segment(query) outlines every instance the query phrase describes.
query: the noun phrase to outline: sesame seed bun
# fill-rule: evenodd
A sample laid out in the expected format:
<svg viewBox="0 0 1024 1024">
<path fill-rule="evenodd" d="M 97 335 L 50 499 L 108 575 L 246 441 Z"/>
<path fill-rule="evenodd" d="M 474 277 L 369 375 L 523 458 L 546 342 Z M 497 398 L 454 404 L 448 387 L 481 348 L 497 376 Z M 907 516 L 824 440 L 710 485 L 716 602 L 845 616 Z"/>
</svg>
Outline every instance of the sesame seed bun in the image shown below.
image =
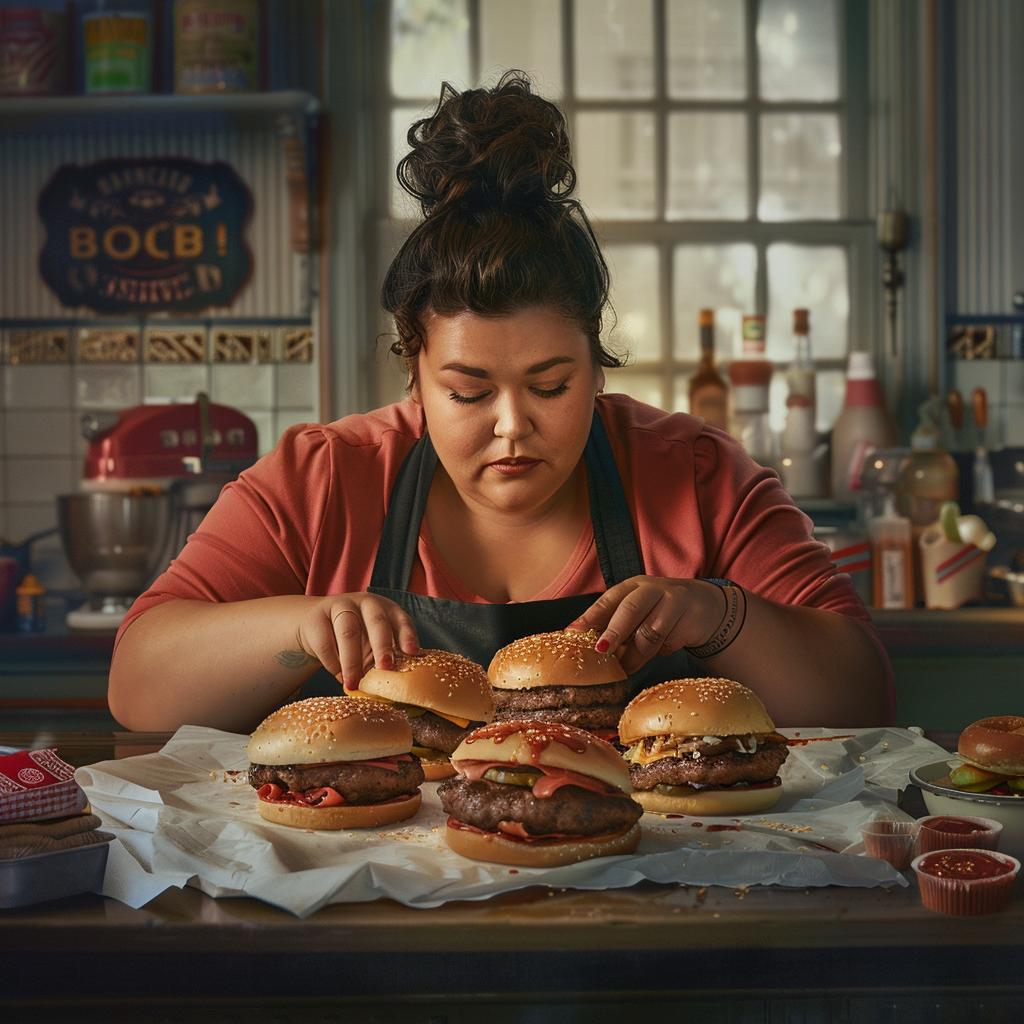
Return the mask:
<svg viewBox="0 0 1024 1024">
<path fill-rule="evenodd" d="M 314 697 L 287 704 L 270 715 L 253 732 L 247 746 L 247 755 L 251 762 L 266 765 L 294 765 L 341 761 L 367 760 L 410 752 L 412 744 L 412 732 L 407 718 L 399 711 L 381 702 L 349 697 Z"/>
<path fill-rule="evenodd" d="M 494 716 L 495 707 L 487 674 L 481 666 L 460 654 L 434 649 L 422 649 L 417 655 L 397 654 L 394 669 L 386 670 L 374 667 L 367 671 L 360 680 L 357 693 L 380 697 L 393 702 L 409 704 L 476 722 L 490 722 Z"/>
<path fill-rule="evenodd" d="M 762 702 L 751 690 L 732 680 L 717 678 L 696 678 L 669 681 L 643 690 L 627 705 L 619 722 L 620 741 L 625 745 L 631 745 L 648 736 L 662 735 L 677 736 L 709 735 L 714 736 L 745 735 L 775 732 L 775 726 Z"/>
<path fill-rule="evenodd" d="M 260 816 L 273 823 L 306 829 L 323 830 L 339 830 L 353 828 L 379 827 L 409 818 L 419 809 L 422 798 L 418 792 L 382 803 L 359 805 L 343 805 L 327 807 L 310 807 L 257 800 L 257 809 Z"/>
<path fill-rule="evenodd" d="M 475 730 L 453 752 L 451 760 L 457 771 L 462 761 L 493 761 L 529 766 L 545 765 L 569 770 L 594 777 L 627 793 L 632 791 L 628 766 L 614 747 L 585 730 L 560 724 L 536 721 L 495 722 Z"/>
<path fill-rule="evenodd" d="M 490 663 L 487 674 L 493 687 L 500 689 L 526 689 L 545 686 L 590 686 L 622 681 L 628 677 L 612 652 L 600 653 L 594 648 L 599 636 L 594 629 L 584 632 L 559 631 L 531 635 L 517 640 L 498 651 Z"/>
<path fill-rule="evenodd" d="M 635 790 L 632 798 L 641 805 L 646 812 L 692 816 L 731 816 L 757 813 L 771 808 L 779 801 L 782 791 L 781 782 L 775 782 L 771 786 L 692 789 L 684 795 L 663 794 L 655 791 Z"/>
</svg>

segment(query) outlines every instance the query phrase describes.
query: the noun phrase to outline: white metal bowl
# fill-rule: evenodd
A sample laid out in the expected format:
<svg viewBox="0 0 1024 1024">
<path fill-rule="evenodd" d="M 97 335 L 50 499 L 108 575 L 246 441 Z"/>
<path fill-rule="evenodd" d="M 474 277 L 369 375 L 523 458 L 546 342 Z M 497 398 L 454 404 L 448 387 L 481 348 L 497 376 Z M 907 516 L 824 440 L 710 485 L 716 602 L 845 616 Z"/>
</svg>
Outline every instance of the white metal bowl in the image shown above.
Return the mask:
<svg viewBox="0 0 1024 1024">
<path fill-rule="evenodd" d="M 937 780 L 949 775 L 951 758 L 922 766 L 910 772 L 910 781 L 921 789 L 925 805 L 930 815 L 954 815 L 983 816 L 1000 822 L 1003 826 L 999 844 L 999 851 L 1024 859 L 1024 796 L 1005 796 L 960 791 L 950 787 L 936 784 Z"/>
</svg>

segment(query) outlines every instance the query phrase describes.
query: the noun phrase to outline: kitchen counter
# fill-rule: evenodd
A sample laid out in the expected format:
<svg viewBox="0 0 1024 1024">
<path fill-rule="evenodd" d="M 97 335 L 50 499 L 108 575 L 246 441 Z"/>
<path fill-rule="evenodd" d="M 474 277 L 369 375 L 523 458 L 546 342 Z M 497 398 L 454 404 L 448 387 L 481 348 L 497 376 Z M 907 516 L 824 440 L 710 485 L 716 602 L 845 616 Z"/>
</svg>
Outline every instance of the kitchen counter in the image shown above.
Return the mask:
<svg viewBox="0 0 1024 1024">
<path fill-rule="evenodd" d="M 537 1019 L 537 1006 L 557 1006 L 553 1019 L 572 1020 L 574 1009 L 593 1021 L 620 1019 L 625 1008 L 704 1004 L 704 1021 L 714 1021 L 725 1002 L 765 1008 L 757 1019 L 777 1019 L 773 1008 L 813 1007 L 814 1019 L 888 1020 L 921 1004 L 960 1020 L 956 1009 L 984 998 L 986 1006 L 1024 1009 L 1024 978 L 1016 967 L 1024 951 L 1024 900 L 1019 889 L 1005 912 L 980 918 L 951 918 L 923 909 L 916 888 L 704 888 L 647 883 L 624 889 L 589 892 L 536 887 L 489 899 L 414 910 L 388 900 L 327 907 L 303 920 L 253 899 L 212 899 L 194 889 L 169 890 L 139 910 L 92 894 L 0 912 L 4 1004 L 38 1020 L 68 1019 L 106 1021 L 129 1012 L 135 1020 L 156 1019 L 172 1002 L 193 1021 L 397 1020 L 412 1007 L 428 1008 L 431 1021 L 477 1021 L 483 1003 L 490 1021 Z M 162 735 L 53 736 L 52 741 L 72 764 L 146 751 L 163 742 Z M 0 733 L 0 744 L 27 738 Z"/>
</svg>

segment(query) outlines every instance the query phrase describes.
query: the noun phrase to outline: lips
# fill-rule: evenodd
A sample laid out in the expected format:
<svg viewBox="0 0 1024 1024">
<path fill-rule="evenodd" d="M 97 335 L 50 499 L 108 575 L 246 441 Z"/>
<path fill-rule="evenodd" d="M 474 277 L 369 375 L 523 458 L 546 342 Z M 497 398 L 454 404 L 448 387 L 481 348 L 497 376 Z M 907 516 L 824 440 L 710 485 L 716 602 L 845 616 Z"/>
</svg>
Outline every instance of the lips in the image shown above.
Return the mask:
<svg viewBox="0 0 1024 1024">
<path fill-rule="evenodd" d="M 513 457 L 511 458 L 498 460 L 489 464 L 489 467 L 504 475 L 512 476 L 519 475 L 528 471 L 535 466 L 538 465 L 540 460 L 531 459 L 522 457 Z"/>
</svg>

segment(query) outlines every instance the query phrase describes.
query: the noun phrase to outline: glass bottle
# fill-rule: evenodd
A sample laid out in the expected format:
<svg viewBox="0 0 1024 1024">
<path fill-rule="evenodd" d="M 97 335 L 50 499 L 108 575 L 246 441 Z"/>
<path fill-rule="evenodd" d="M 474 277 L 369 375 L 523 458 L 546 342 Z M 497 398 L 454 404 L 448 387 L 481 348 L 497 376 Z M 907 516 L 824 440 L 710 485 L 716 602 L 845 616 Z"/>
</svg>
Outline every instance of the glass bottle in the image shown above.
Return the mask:
<svg viewBox="0 0 1024 1024">
<path fill-rule="evenodd" d="M 701 358 L 700 365 L 689 381 L 689 401 L 691 414 L 702 417 L 708 424 L 723 430 L 727 430 L 727 398 L 728 386 L 716 366 L 714 342 L 714 309 L 701 309 L 699 315 Z"/>
<path fill-rule="evenodd" d="M 795 357 L 785 375 L 788 388 L 786 423 L 780 439 L 780 474 L 783 484 L 790 495 L 796 498 L 824 497 L 827 492 L 827 446 L 820 444 L 816 424 L 816 392 L 815 365 L 811 351 L 808 309 L 795 309 L 794 314 L 794 343 Z"/>
</svg>

